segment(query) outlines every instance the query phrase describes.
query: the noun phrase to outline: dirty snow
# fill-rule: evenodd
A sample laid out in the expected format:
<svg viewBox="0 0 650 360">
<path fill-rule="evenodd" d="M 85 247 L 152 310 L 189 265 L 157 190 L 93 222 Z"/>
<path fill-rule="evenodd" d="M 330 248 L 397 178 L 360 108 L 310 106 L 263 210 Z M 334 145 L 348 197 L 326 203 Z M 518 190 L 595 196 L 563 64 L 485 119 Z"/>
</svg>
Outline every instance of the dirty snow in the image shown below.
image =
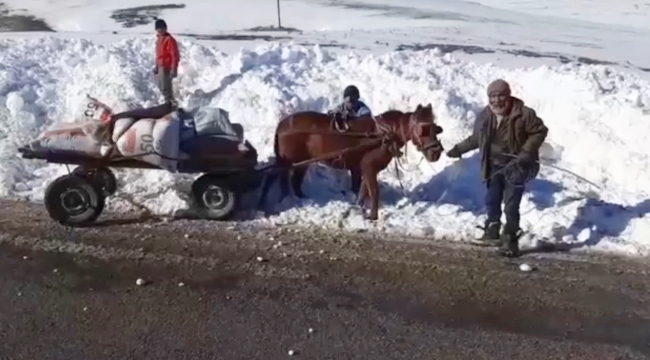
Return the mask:
<svg viewBox="0 0 650 360">
<path fill-rule="evenodd" d="M 540 44 L 539 28 L 519 32 L 515 44 L 523 44 L 529 35 L 528 50 L 539 45 L 550 51 L 585 52 L 622 65 L 598 66 L 546 62 L 527 67 L 516 63 L 498 66 L 500 59 L 487 54 L 477 61 L 470 56 L 444 54 L 436 50 L 395 52 L 392 47 L 366 52 L 391 33 L 398 42 L 410 38 L 424 39 L 429 28 L 418 29 L 395 17 L 406 16 L 392 5 L 393 10 L 344 10 L 373 12 L 356 15 L 385 17 L 384 30 L 367 27 L 357 33 L 348 31 L 355 24 L 338 24 L 331 32 L 317 29 L 295 41 L 245 43 L 243 50 L 230 43 L 228 52 L 221 52 L 223 42 L 198 41 L 187 36 L 180 40 L 182 59 L 176 84 L 177 96 L 182 105 L 210 104 L 229 110 L 233 121 L 244 125 L 246 138 L 258 149 L 261 163 L 272 155 L 272 134 L 280 113 L 307 109 L 325 111 L 339 101 L 344 85 L 355 84 L 361 89 L 362 99 L 377 113 L 393 108 L 412 111 L 417 105 L 431 103 L 444 131 L 441 138 L 446 149 L 469 135 L 476 113 L 486 104 L 485 88 L 490 81 L 501 76 L 512 84 L 513 92 L 542 117 L 551 131 L 544 147 L 545 164 L 537 180 L 531 183 L 522 204 L 522 225 L 529 234 L 523 241 L 530 247 L 542 239 L 575 248 L 585 248 L 635 255 L 650 255 L 650 181 L 650 150 L 643 145 L 650 134 L 650 84 L 641 72 L 625 67 L 625 55 L 638 62 L 647 57 L 635 41 L 647 38 L 648 28 L 632 21 L 628 29 L 622 20 L 598 26 L 599 16 L 592 15 L 581 39 L 599 45 L 588 50 L 568 44 Z M 114 29 L 66 28 L 75 18 L 61 16 L 57 26 L 82 33 L 24 36 L 15 34 L 0 40 L 0 196 L 22 196 L 39 202 L 49 181 L 66 172 L 66 167 L 22 160 L 16 154 L 16 148 L 36 138 L 41 131 L 56 122 L 72 121 L 74 113 L 87 93 L 109 104 L 130 103 L 148 107 L 160 100 L 150 74 L 153 41 L 150 36 L 128 37 L 89 33 Z M 483 184 L 479 183 L 476 154 L 457 163 L 445 157 L 435 163 L 428 163 L 411 147 L 400 177 L 404 192 L 393 169 L 382 173 L 380 221 L 374 224 L 364 220 L 358 208 L 353 205 L 346 174 L 313 165 L 303 187 L 310 200 L 288 200 L 273 207 L 276 214 L 266 218 L 252 211 L 239 216 L 249 223 L 300 224 L 360 230 L 365 229 L 432 238 L 466 239 L 483 220 Z M 109 202 L 112 209 L 131 210 L 140 206 L 166 215 L 186 208 L 191 177 L 162 171 L 117 171 L 121 185 L 119 196 Z M 549 27 L 577 26 L 570 17 L 548 11 L 538 16 L 533 9 L 487 0 L 479 2 L 491 7 L 481 13 L 496 21 L 517 13 L 536 16 Z M 486 30 L 458 22 L 456 38 L 445 25 L 432 37 L 458 43 Z M 347 48 L 333 49 L 305 44 L 335 39 L 348 39 Z M 457 11 L 467 15 L 475 4 L 461 2 Z M 614 42 L 617 32 L 628 32 L 627 42 Z M 421 1 L 405 1 L 401 6 L 426 7 Z M 270 25 L 274 19 L 261 19 L 257 25 Z M 496 39 L 476 38 L 482 46 Z M 286 26 L 300 26 L 305 24 L 287 21 Z M 372 5 L 387 5 L 389 1 L 374 1 Z M 136 29 L 148 33 L 150 26 Z M 525 20 L 516 20 L 523 30 Z"/>
</svg>

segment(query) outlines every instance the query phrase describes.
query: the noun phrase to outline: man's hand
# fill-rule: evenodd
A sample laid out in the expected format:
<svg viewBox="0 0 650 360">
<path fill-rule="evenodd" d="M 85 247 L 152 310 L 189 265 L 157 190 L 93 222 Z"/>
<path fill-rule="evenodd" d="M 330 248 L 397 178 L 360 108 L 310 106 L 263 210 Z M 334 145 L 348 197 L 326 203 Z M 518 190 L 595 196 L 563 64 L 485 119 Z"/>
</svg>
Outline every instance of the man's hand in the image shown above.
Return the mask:
<svg viewBox="0 0 650 360">
<path fill-rule="evenodd" d="M 177 69 L 172 69 L 170 75 L 172 79 L 177 77 Z"/>
<path fill-rule="evenodd" d="M 452 158 L 461 158 L 462 155 L 459 149 L 455 146 L 446 153 L 447 157 Z"/>
<path fill-rule="evenodd" d="M 158 68 L 159 67 L 155 66 L 154 67 L 152 70 L 153 74 L 156 75 L 158 74 Z"/>
<path fill-rule="evenodd" d="M 533 162 L 533 158 L 532 157 L 528 152 L 522 151 L 517 155 L 516 160 L 517 163 L 523 165 L 528 165 L 532 163 Z"/>
</svg>

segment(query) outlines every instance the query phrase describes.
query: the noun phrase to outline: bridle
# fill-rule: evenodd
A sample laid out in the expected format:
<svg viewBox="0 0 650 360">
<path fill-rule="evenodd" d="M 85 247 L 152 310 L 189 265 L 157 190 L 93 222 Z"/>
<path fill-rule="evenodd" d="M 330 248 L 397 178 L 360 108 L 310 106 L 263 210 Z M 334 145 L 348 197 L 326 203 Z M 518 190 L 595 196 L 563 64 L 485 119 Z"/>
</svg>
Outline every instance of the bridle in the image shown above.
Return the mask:
<svg viewBox="0 0 650 360">
<path fill-rule="evenodd" d="M 431 122 L 419 122 L 414 112 L 409 117 L 407 124 L 408 130 L 404 128 L 403 122 L 396 128 L 386 123 L 382 123 L 380 118 L 374 118 L 377 131 L 378 134 L 382 134 L 381 141 L 381 146 L 387 149 L 394 157 L 399 158 L 403 155 L 400 149 L 408 140 L 412 141 L 418 151 L 423 153 L 430 149 L 442 147 L 441 142 L 434 140 L 425 145 L 422 139 L 422 135 L 426 133 L 436 135 L 442 133 L 442 128 L 435 124 L 431 118 Z"/>
<path fill-rule="evenodd" d="M 424 144 L 422 139 L 422 135 L 426 133 L 429 134 L 433 138 L 441 133 L 442 133 L 442 128 L 435 124 L 432 118 L 431 122 L 421 122 L 417 121 L 417 118 L 414 113 L 410 115 L 409 124 L 409 128 L 410 138 L 413 143 L 418 151 L 424 152 L 432 148 L 439 147 L 442 145 L 439 141 L 431 140 L 428 144 Z"/>
</svg>

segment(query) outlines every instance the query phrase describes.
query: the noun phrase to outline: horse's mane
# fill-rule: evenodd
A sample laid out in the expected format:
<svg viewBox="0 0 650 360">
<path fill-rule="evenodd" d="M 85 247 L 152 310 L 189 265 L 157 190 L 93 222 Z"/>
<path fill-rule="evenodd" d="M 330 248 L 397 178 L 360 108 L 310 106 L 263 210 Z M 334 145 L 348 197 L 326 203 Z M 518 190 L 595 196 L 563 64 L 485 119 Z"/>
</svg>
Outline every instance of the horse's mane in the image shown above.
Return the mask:
<svg viewBox="0 0 650 360">
<path fill-rule="evenodd" d="M 399 110 L 394 109 L 390 109 L 380 114 L 371 116 L 367 115 L 359 117 L 361 118 L 370 119 L 387 123 L 392 123 L 400 121 L 403 115 L 409 113 Z M 328 114 L 313 110 L 302 110 L 293 113 L 283 114 L 280 116 L 281 121 L 288 119 L 291 116 L 307 115 L 326 116 L 331 116 Z"/>
<path fill-rule="evenodd" d="M 290 115 L 295 115 L 312 114 L 318 114 L 322 115 L 323 114 L 327 114 L 324 112 L 322 112 L 314 110 L 299 110 L 301 111 L 297 111 Z M 289 115 L 288 113 L 287 115 Z"/>
<path fill-rule="evenodd" d="M 381 114 L 383 116 L 396 116 L 405 114 L 405 112 L 398 110 L 394 109 L 390 109 Z"/>
<path fill-rule="evenodd" d="M 296 116 L 297 115 L 304 115 L 308 114 L 321 115 L 326 115 L 327 113 L 320 112 L 315 110 L 301 110 L 293 113 L 282 113 L 280 117 L 281 118 L 285 118 L 292 115 Z M 390 109 L 374 117 L 378 118 L 384 116 L 391 117 L 395 116 L 399 118 L 402 115 L 408 113 L 398 110 L 394 109 Z"/>
<path fill-rule="evenodd" d="M 399 121 L 404 114 L 406 114 L 407 113 L 399 110 L 391 109 L 390 109 L 374 117 L 378 121 L 392 122 Z"/>
<path fill-rule="evenodd" d="M 283 119 L 292 116 L 302 115 L 311 114 L 323 115 L 324 113 L 318 111 L 312 110 L 298 110 L 300 111 L 292 112 L 281 112 L 280 117 L 280 119 Z"/>
</svg>

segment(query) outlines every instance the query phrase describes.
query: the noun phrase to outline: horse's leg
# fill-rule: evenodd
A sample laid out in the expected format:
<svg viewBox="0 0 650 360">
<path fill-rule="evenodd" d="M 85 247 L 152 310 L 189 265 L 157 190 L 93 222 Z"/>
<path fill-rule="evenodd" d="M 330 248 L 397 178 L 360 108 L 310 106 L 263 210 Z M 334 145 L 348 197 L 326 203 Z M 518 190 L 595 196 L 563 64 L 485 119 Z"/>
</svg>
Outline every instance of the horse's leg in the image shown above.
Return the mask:
<svg viewBox="0 0 650 360">
<path fill-rule="evenodd" d="M 258 208 L 262 207 L 266 202 L 267 197 L 271 186 L 278 178 L 278 174 L 276 173 L 270 173 L 266 175 L 265 174 L 263 180 L 260 198 L 258 201 Z"/>
<path fill-rule="evenodd" d="M 299 198 L 306 198 L 301 188 L 304 179 L 309 167 L 305 166 L 304 167 L 296 168 L 294 169 L 293 174 L 291 178 L 291 183 L 295 196 Z"/>
<path fill-rule="evenodd" d="M 377 171 L 372 167 L 368 167 L 363 174 L 363 183 L 366 185 L 360 190 L 365 192 L 366 188 L 371 201 L 371 208 L 370 212 L 369 219 L 374 221 L 378 219 L 379 195 L 379 189 L 377 177 Z"/>
<path fill-rule="evenodd" d="M 366 192 L 370 198 L 371 202 L 371 208 L 369 218 L 371 220 L 378 220 L 379 196 L 379 186 L 377 176 L 379 172 L 387 167 L 392 158 L 391 154 L 382 148 L 373 150 L 366 154 L 362 160 L 361 165 L 363 181 L 362 191 Z"/>
<path fill-rule="evenodd" d="M 365 200 L 368 194 L 367 186 L 365 181 L 362 181 L 360 187 L 360 189 L 357 200 L 357 205 L 363 207 L 365 202 Z"/>
<path fill-rule="evenodd" d="M 279 174 L 280 179 L 280 183 L 281 193 L 279 201 L 280 203 L 286 197 L 289 195 L 289 186 L 290 178 L 292 171 L 293 170 L 288 169 L 283 171 Z"/>
<path fill-rule="evenodd" d="M 350 170 L 351 182 L 351 189 L 354 194 L 354 195 L 359 196 L 361 188 L 362 180 L 362 174 L 360 169 L 352 169 Z"/>
</svg>

